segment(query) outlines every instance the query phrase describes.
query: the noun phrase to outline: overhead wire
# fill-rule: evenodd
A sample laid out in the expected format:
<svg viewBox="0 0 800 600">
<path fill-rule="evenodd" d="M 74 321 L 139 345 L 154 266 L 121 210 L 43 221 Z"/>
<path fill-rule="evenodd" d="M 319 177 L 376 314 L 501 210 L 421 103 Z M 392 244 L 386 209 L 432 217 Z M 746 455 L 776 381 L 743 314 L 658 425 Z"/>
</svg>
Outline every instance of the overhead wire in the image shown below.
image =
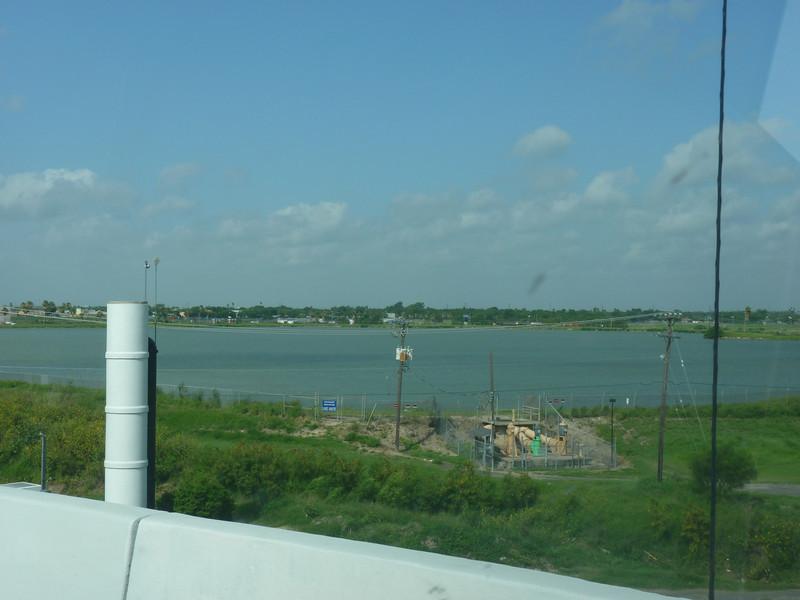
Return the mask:
<svg viewBox="0 0 800 600">
<path fill-rule="evenodd" d="M 696 396 L 694 388 L 691 384 L 688 373 L 678 340 L 676 339 L 676 347 L 684 376 L 695 415 L 704 444 L 706 443 L 706 435 L 698 411 L 696 401 Z"/>
</svg>

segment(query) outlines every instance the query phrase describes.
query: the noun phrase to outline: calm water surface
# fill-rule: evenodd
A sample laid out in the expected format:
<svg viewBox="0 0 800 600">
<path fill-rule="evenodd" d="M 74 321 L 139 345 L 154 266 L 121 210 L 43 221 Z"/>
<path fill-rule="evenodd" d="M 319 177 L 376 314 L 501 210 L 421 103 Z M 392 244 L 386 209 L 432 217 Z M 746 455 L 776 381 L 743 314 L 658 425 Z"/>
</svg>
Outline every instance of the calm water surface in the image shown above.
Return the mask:
<svg viewBox="0 0 800 600">
<path fill-rule="evenodd" d="M 404 401 L 424 403 L 435 397 L 440 404 L 470 408 L 485 400 L 488 383 L 488 352 L 494 352 L 495 380 L 502 404 L 511 408 L 532 395 L 545 394 L 551 398 L 565 398 L 573 407 L 601 403 L 612 397 L 638 405 L 652 405 L 658 401 L 663 370 L 664 340 L 656 334 L 636 332 L 597 332 L 470 329 L 466 330 L 411 330 L 406 341 L 414 350 L 414 358 L 404 380 Z M 213 329 L 195 330 L 163 328 L 159 330 L 159 385 L 219 390 L 226 397 L 250 395 L 276 399 L 284 395 L 367 396 L 369 403 L 393 403 L 396 387 L 395 339 L 387 329 Z M 102 386 L 104 382 L 105 329 L 10 329 L 0 329 L 0 377 Z M 725 399 L 754 399 L 800 391 L 800 341 L 722 340 L 720 381 Z M 711 374 L 711 342 L 699 335 L 685 334 L 673 345 L 670 384 L 672 402 L 709 402 Z"/>
</svg>

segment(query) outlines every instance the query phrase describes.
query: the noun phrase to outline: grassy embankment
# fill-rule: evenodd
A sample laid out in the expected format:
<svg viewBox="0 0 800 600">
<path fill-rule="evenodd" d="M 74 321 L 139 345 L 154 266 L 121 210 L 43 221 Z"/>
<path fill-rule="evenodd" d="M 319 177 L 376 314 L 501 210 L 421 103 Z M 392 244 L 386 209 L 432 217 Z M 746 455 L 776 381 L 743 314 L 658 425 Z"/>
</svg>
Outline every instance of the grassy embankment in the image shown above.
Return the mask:
<svg viewBox="0 0 800 600">
<path fill-rule="evenodd" d="M 721 339 L 744 339 L 763 340 L 796 341 L 800 340 L 800 324 L 778 324 L 774 323 L 766 324 L 722 323 L 721 330 Z M 588 325 L 578 326 L 574 328 L 579 330 L 648 332 L 663 333 L 665 329 L 664 322 L 618 322 L 612 325 Z M 714 330 L 704 323 L 683 323 L 679 322 L 674 325 L 674 333 L 689 334 L 693 333 L 711 337 Z"/>
<path fill-rule="evenodd" d="M 655 482 L 656 425 L 653 410 L 617 411 L 618 453 L 632 466 L 618 471 L 595 471 L 581 477 L 562 476 L 535 481 L 526 477 L 486 477 L 455 458 L 442 456 L 434 462 L 376 452 L 384 442 L 356 422 L 326 429 L 305 416 L 300 408 L 247 403 L 222 408 L 196 398 L 160 396 L 159 423 L 158 501 L 162 508 L 395 545 L 565 573 L 598 581 L 648 588 L 702 586 L 705 573 L 707 497 L 692 491 L 687 478 L 689 457 L 702 445 L 697 420 L 669 418 L 664 483 Z M 103 424 L 103 391 L 0 382 L 0 479 L 36 481 L 38 474 L 37 431 L 47 430 L 52 490 L 98 498 L 102 496 Z M 790 587 L 800 585 L 800 499 L 736 493 L 722 498 L 719 513 L 719 582 L 722 587 Z M 796 430 L 800 420 L 800 398 L 724 408 L 719 434 L 745 443 L 756 457 L 760 481 L 798 482 Z M 608 437 L 608 419 L 594 418 L 600 434 Z"/>
<path fill-rule="evenodd" d="M 57 318 L 23 315 L 11 315 L 13 325 L 5 324 L 0 324 L 0 331 L 4 330 L 37 328 L 105 328 L 105 323 L 89 320 L 72 319 L 68 320 Z"/>
</svg>

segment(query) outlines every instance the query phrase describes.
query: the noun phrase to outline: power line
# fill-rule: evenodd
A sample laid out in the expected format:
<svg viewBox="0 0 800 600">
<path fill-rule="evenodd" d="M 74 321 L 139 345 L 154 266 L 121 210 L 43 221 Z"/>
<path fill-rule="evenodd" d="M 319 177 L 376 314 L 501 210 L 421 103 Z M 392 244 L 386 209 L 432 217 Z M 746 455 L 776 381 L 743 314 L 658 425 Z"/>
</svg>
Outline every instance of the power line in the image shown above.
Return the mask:
<svg viewBox="0 0 800 600">
<path fill-rule="evenodd" d="M 705 433 L 699 415 L 697 408 L 696 397 L 695 391 L 690 382 L 684 359 L 680 348 L 680 344 L 676 341 L 676 346 L 684 375 L 695 415 L 704 444 L 706 441 Z"/>
</svg>

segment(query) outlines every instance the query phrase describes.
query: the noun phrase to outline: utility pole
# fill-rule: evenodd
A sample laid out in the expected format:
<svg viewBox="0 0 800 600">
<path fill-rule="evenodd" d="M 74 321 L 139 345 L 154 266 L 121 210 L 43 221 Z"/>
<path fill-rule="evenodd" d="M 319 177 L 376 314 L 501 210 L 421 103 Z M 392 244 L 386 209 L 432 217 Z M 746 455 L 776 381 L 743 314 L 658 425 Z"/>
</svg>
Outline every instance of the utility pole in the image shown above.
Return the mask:
<svg viewBox="0 0 800 600">
<path fill-rule="evenodd" d="M 494 449 L 495 439 L 495 417 L 496 409 L 495 405 L 496 397 L 494 381 L 493 356 L 493 352 L 489 352 L 489 372 L 490 394 L 491 423 L 490 436 L 491 469 L 493 472 L 495 465 Z"/>
<path fill-rule="evenodd" d="M 407 325 L 405 321 L 402 321 L 400 331 L 400 344 L 397 353 L 397 358 L 399 362 L 398 371 L 397 399 L 396 404 L 396 420 L 395 443 L 396 450 L 400 451 L 400 430 L 401 412 L 402 390 L 403 372 L 404 374 L 406 360 L 408 356 L 405 346 L 405 339 L 407 332 Z"/>
<path fill-rule="evenodd" d="M 667 333 L 662 335 L 666 340 L 666 347 L 664 357 L 664 370 L 659 417 L 658 463 L 657 472 L 657 479 L 660 483 L 663 479 L 664 453 L 665 430 L 667 406 L 667 396 L 669 369 L 670 352 L 673 338 L 673 322 L 676 316 L 672 313 L 666 314 L 667 328 Z"/>
</svg>

